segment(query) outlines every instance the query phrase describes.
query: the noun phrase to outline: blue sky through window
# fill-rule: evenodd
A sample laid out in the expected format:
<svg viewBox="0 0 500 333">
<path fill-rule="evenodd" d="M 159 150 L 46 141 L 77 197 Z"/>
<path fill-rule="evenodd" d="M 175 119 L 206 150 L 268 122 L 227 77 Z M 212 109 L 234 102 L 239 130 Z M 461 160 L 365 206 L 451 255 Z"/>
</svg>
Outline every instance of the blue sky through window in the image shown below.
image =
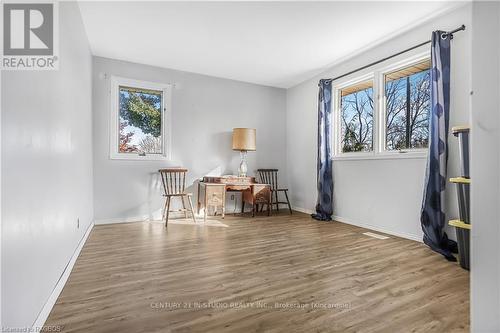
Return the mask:
<svg viewBox="0 0 500 333">
<path fill-rule="evenodd" d="M 346 88 L 341 91 L 341 122 L 342 152 L 369 151 L 373 150 L 373 85 L 372 81 L 368 81 Z"/>
<path fill-rule="evenodd" d="M 396 75 L 397 79 L 390 80 L 386 78 L 385 86 L 386 106 L 386 145 L 388 150 L 416 148 L 425 148 L 428 144 L 428 134 L 430 103 L 430 75 L 429 70 L 426 70 L 408 75 Z"/>
</svg>

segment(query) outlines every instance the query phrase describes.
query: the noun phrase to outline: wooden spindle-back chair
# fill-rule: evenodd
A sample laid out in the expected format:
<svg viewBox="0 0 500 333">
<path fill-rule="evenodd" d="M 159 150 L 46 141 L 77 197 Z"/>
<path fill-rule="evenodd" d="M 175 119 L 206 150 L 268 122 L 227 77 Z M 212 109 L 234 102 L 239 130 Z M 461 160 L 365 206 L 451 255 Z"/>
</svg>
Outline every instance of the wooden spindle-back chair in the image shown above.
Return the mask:
<svg viewBox="0 0 500 333">
<path fill-rule="evenodd" d="M 169 216 L 170 209 L 171 197 L 179 197 L 181 200 L 183 208 L 176 211 L 183 211 L 186 219 L 188 210 L 187 210 L 185 205 L 184 198 L 188 198 L 187 199 L 189 206 L 189 211 L 191 212 L 193 220 L 196 224 L 196 220 L 193 208 L 192 201 L 192 193 L 185 193 L 186 174 L 189 170 L 182 168 L 170 168 L 166 169 L 160 169 L 159 172 L 161 176 L 162 183 L 164 192 L 163 195 L 165 198 L 165 202 L 163 210 L 162 219 L 165 219 L 165 224 L 167 227 Z"/>
<path fill-rule="evenodd" d="M 258 169 L 259 176 L 262 183 L 269 184 L 271 188 L 271 209 L 276 204 L 276 211 L 279 211 L 279 204 L 287 204 L 289 209 L 290 214 L 292 214 L 292 211 L 287 192 L 288 192 L 288 188 L 279 188 L 278 181 L 278 169 Z M 286 198 L 286 202 L 280 202 L 278 198 L 278 192 L 284 192 Z"/>
</svg>

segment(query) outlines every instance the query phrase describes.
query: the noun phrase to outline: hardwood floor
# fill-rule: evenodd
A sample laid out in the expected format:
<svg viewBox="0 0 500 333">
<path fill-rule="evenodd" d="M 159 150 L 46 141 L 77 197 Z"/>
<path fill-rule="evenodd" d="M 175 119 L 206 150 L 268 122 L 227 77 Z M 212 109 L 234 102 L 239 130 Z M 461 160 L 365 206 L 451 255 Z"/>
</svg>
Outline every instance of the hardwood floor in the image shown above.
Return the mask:
<svg viewBox="0 0 500 333">
<path fill-rule="evenodd" d="M 431 251 L 423 244 L 395 237 L 383 240 L 363 235 L 367 230 L 345 224 L 313 221 L 308 215 L 295 212 L 291 215 L 246 217 L 226 215 L 227 228 L 169 224 L 168 229 L 160 222 L 131 223 L 95 226 L 79 257 L 68 281 L 45 325 L 63 325 L 63 332 L 460 332 L 469 330 L 469 274 L 454 263 L 450 263 Z"/>
</svg>

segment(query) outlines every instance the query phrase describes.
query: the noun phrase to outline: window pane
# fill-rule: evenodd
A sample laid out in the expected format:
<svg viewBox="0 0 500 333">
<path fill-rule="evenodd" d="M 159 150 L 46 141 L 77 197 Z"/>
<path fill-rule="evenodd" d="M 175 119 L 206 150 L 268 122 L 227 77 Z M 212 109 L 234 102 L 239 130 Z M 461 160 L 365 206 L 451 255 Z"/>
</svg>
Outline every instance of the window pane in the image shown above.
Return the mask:
<svg viewBox="0 0 500 333">
<path fill-rule="evenodd" d="M 403 69 L 387 74 L 385 78 L 386 118 L 386 150 L 392 150 L 418 148 L 424 148 L 428 146 L 428 135 L 430 103 L 430 60 L 425 61 Z"/>
<path fill-rule="evenodd" d="M 163 154 L 162 139 L 162 92 L 159 91 L 119 86 L 119 153 L 132 153 Z"/>
<path fill-rule="evenodd" d="M 341 126 L 342 152 L 373 151 L 373 82 L 370 80 L 347 87 L 341 90 L 341 99 L 340 103 L 341 117 Z"/>
</svg>

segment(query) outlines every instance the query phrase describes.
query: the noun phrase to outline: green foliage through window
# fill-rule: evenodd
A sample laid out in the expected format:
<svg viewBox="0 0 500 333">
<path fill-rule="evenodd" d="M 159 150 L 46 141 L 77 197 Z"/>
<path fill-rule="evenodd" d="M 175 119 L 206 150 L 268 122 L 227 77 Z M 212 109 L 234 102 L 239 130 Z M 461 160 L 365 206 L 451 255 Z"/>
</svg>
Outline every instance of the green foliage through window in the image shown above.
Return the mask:
<svg viewBox="0 0 500 333">
<path fill-rule="evenodd" d="M 135 153 L 158 154 L 162 154 L 162 141 L 161 137 L 162 127 L 162 92 L 158 91 L 119 86 L 119 110 L 120 124 L 119 151 L 122 153 Z"/>
</svg>

